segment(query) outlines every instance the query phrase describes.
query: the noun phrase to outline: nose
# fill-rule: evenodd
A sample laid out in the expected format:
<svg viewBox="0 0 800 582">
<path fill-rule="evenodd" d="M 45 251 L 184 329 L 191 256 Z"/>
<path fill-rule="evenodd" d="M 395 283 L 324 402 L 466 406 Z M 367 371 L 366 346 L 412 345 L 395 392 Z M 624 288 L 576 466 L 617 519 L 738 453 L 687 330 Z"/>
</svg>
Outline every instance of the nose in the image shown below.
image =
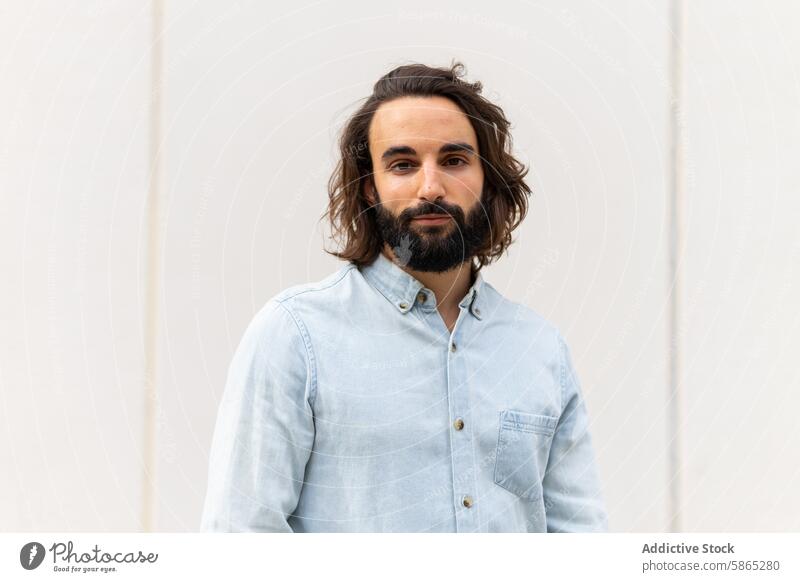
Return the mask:
<svg viewBox="0 0 800 582">
<path fill-rule="evenodd" d="M 437 199 L 445 196 L 445 191 L 442 174 L 436 161 L 422 163 L 420 175 L 422 181 L 419 186 L 418 193 L 418 198 L 422 198 L 429 201 L 433 201 Z"/>
</svg>

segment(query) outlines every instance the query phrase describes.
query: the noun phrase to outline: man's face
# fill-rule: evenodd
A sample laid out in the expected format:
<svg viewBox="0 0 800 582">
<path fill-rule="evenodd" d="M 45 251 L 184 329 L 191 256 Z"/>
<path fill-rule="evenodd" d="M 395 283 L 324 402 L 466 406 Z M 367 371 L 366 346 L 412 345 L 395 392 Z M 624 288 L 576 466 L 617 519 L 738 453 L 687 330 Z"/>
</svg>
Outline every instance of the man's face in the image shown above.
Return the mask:
<svg viewBox="0 0 800 582">
<path fill-rule="evenodd" d="M 364 192 L 375 209 L 380 232 L 399 262 L 417 271 L 441 272 L 449 270 L 471 258 L 491 231 L 481 201 L 484 176 L 476 135 L 465 113 L 449 99 L 436 97 L 404 97 L 382 104 L 374 114 L 369 131 L 369 146 L 374 173 Z"/>
</svg>

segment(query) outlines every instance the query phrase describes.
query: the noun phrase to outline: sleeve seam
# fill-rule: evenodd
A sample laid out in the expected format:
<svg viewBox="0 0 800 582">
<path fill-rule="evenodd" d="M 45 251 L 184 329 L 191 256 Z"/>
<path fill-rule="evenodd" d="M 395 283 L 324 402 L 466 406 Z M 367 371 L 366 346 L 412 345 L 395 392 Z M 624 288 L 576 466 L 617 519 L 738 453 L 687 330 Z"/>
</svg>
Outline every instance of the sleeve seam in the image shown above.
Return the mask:
<svg viewBox="0 0 800 582">
<path fill-rule="evenodd" d="M 277 300 L 277 302 L 289 315 L 292 319 L 301 335 L 304 345 L 311 375 L 311 387 L 309 395 L 309 404 L 313 407 L 316 399 L 317 389 L 317 381 L 316 364 L 309 336 L 306 328 L 302 321 L 289 307 L 284 304 L 284 300 Z"/>
<path fill-rule="evenodd" d="M 567 372 L 566 367 L 566 356 L 565 352 L 566 348 L 566 343 L 560 332 L 556 330 L 556 335 L 558 347 L 560 376 L 561 414 L 563 414 L 566 403 L 566 376 Z"/>
</svg>

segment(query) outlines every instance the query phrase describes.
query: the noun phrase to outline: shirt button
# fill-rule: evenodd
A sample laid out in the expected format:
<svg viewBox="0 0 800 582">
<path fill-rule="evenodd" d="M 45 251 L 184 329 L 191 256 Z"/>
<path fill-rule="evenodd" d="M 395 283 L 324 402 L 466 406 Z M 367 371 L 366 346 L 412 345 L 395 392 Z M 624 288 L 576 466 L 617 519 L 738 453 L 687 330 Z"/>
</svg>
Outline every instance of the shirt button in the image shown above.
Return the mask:
<svg viewBox="0 0 800 582">
<path fill-rule="evenodd" d="M 451 352 L 455 352 L 457 348 L 455 342 L 452 342 L 450 346 L 450 350 Z"/>
<path fill-rule="evenodd" d="M 425 303 L 427 297 L 425 293 L 420 291 L 417 296 L 417 301 L 420 303 Z"/>
<path fill-rule="evenodd" d="M 463 419 L 459 418 L 458 418 L 454 421 L 453 425 L 455 429 L 455 430 L 459 431 L 463 429 L 464 425 L 464 423 Z"/>
<path fill-rule="evenodd" d="M 480 311 L 477 307 L 475 308 L 474 309 L 474 313 L 479 316 L 480 315 Z"/>
<path fill-rule="evenodd" d="M 469 495 L 465 495 L 462 499 L 462 505 L 467 508 L 469 508 L 473 506 L 473 500 Z"/>
<path fill-rule="evenodd" d="M 409 305 L 405 302 L 401 302 L 397 305 L 402 309 L 406 309 L 408 306 Z"/>
</svg>

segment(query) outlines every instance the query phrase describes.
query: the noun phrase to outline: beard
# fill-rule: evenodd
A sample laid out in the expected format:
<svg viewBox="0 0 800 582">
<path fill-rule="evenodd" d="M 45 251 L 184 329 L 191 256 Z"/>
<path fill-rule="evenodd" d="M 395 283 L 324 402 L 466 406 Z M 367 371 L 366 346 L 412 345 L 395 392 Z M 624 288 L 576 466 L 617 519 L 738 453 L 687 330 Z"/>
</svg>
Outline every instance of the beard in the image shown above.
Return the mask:
<svg viewBox="0 0 800 582">
<path fill-rule="evenodd" d="M 392 250 L 398 263 L 411 269 L 422 272 L 445 272 L 472 258 L 485 244 L 491 232 L 489 221 L 481 200 L 465 215 L 461 207 L 440 200 L 436 203 L 426 201 L 412 208 L 408 208 L 396 216 L 382 206 L 380 200 L 375 207 L 377 228 L 383 240 Z M 435 214 L 452 217 L 447 223 L 435 225 L 427 225 L 411 222 L 417 216 Z"/>
</svg>

